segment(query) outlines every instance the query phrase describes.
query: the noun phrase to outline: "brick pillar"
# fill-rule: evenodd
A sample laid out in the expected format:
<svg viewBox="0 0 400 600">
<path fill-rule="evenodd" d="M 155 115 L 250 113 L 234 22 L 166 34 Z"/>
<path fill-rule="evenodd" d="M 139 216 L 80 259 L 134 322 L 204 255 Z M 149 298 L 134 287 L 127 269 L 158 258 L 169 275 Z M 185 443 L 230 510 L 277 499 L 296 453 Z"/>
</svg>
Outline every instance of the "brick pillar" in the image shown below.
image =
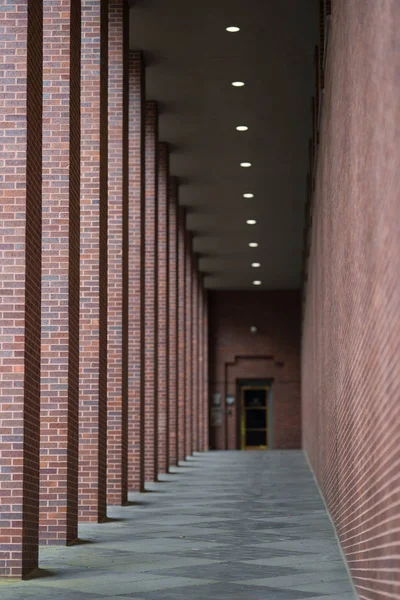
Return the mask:
<svg viewBox="0 0 400 600">
<path fill-rule="evenodd" d="M 209 351 L 208 347 L 209 341 L 209 324 L 208 301 L 208 294 L 206 289 L 204 287 L 203 294 L 204 329 L 203 355 L 204 367 L 203 379 L 204 385 L 204 402 L 203 407 L 204 413 L 204 451 L 209 450 Z"/>
<path fill-rule="evenodd" d="M 198 451 L 198 437 L 199 415 L 198 379 L 199 374 L 198 365 L 198 264 L 197 258 L 193 253 L 192 258 L 192 337 L 191 335 L 192 341 L 192 450 Z"/>
<path fill-rule="evenodd" d="M 107 395 L 107 503 L 111 505 L 122 505 L 127 502 L 128 474 L 127 458 L 128 436 L 128 276 L 129 226 L 128 131 L 128 68 L 129 16 L 127 0 L 109 0 L 109 46 L 108 75 L 109 79 L 108 98 L 109 105 L 108 118 L 108 306 L 108 370 Z"/>
<path fill-rule="evenodd" d="M 185 426 L 186 430 L 185 443 L 185 450 L 186 456 L 192 455 L 193 449 L 193 420 L 192 416 L 193 404 L 193 390 L 192 377 L 193 373 L 192 356 L 193 351 L 192 336 L 192 310 L 193 306 L 192 295 L 193 280 L 192 257 L 192 233 L 186 230 L 185 235 L 186 239 L 185 246 L 185 260 L 186 264 L 185 275 L 185 330 L 186 346 L 185 350 L 186 366 L 185 378 L 186 382 L 185 415 Z"/>
<path fill-rule="evenodd" d="M 143 58 L 141 52 L 129 52 L 129 59 L 129 246 L 129 362 L 128 415 L 128 490 L 133 491 L 144 491 L 144 403 L 143 399 L 145 378 L 141 375 L 144 368 L 143 353 L 144 327 L 144 303 L 143 299 L 144 289 L 144 209 L 145 164 L 144 131 L 144 107 L 145 73 Z"/>
<path fill-rule="evenodd" d="M 106 455 L 107 433 L 107 233 L 108 223 L 107 210 L 108 206 L 107 189 L 108 166 L 107 133 L 108 99 L 108 27 L 107 0 L 82 0 L 81 97 L 81 253 L 80 272 L 81 280 L 80 303 L 80 359 L 79 470 L 79 516 L 82 521 L 103 521 L 106 516 Z"/>
<path fill-rule="evenodd" d="M 168 278 L 169 286 L 168 308 L 169 314 L 169 326 L 168 337 L 169 341 L 168 364 L 169 382 L 168 417 L 169 445 L 169 465 L 177 465 L 178 457 L 178 433 L 177 429 L 178 419 L 178 319 L 178 240 L 177 217 L 177 199 L 178 194 L 177 183 L 175 178 L 170 177 L 169 184 L 169 241 L 168 250 L 169 274 Z"/>
<path fill-rule="evenodd" d="M 67 544 L 78 538 L 78 422 L 79 400 L 79 269 L 80 225 L 79 221 L 80 185 L 80 57 L 81 25 L 80 0 L 43 0 L 44 27 L 43 34 L 43 76 L 45 93 L 43 101 L 43 204 L 42 311 L 41 393 L 40 506 L 40 541 L 49 544 Z"/>
<path fill-rule="evenodd" d="M 0 161 L 1 165 L 0 192 L 0 282 L 2 293 L 0 308 L 0 428 L 1 434 L 0 494 L 0 577 L 24 577 L 38 565 L 39 465 L 40 358 L 41 233 L 42 151 L 42 2 L 0 0 L 0 26 L 3 50 L 0 54 L 0 103 L 3 126 L 7 124 L 7 136 L 0 137 Z"/>
<path fill-rule="evenodd" d="M 158 393 L 157 380 L 158 375 L 157 358 L 157 352 L 158 338 L 156 322 L 157 308 L 157 287 L 156 274 L 158 249 L 157 248 L 157 188 L 158 184 L 157 161 L 158 135 L 158 118 L 157 103 L 148 100 L 145 105 L 145 338 L 144 342 L 145 346 L 145 396 L 145 481 L 157 481 L 157 397 Z"/>
<path fill-rule="evenodd" d="M 203 297 L 203 278 L 200 272 L 198 272 L 198 396 L 199 400 L 198 417 L 199 421 L 198 430 L 198 447 L 199 451 L 204 451 L 204 350 L 203 352 L 204 344 L 204 320 Z"/>
<path fill-rule="evenodd" d="M 178 230 L 178 368 L 177 366 L 178 375 L 178 461 L 184 461 L 186 454 L 186 355 L 186 331 L 185 327 L 186 321 L 186 236 L 185 232 L 186 218 L 185 208 L 179 205 L 178 210 L 178 220 L 177 224 Z"/>
<path fill-rule="evenodd" d="M 168 336 L 169 319 L 168 302 L 169 285 L 168 280 L 169 273 L 168 264 L 168 193 L 169 171 L 169 160 L 167 143 L 160 143 L 158 147 L 158 197 L 157 201 L 158 227 L 157 241 L 158 245 L 157 278 L 158 301 L 157 306 L 158 314 L 157 318 L 158 338 L 157 350 L 158 354 L 158 423 L 157 427 L 158 435 L 158 473 L 166 473 L 169 462 L 169 434 L 167 426 L 169 409 L 168 402 L 169 379 L 168 362 L 169 343 Z"/>
</svg>

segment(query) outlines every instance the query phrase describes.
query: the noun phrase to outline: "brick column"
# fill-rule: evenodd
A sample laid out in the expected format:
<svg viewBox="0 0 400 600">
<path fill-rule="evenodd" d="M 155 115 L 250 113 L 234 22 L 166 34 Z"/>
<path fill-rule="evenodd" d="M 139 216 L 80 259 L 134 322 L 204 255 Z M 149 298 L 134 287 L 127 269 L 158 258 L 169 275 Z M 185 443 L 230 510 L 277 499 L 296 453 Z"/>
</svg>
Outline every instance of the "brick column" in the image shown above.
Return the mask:
<svg viewBox="0 0 400 600">
<path fill-rule="evenodd" d="M 169 442 L 167 425 L 169 408 L 168 403 L 169 378 L 168 365 L 168 354 L 169 350 L 168 331 L 169 324 L 168 295 L 169 290 L 168 279 L 168 217 L 169 213 L 168 203 L 169 160 L 167 143 L 160 143 L 158 147 L 158 197 L 157 201 L 158 227 L 158 233 L 157 237 L 158 247 L 157 274 L 156 278 L 158 294 L 157 311 L 158 343 L 157 347 L 158 357 L 157 363 L 158 367 L 158 422 L 157 428 L 158 436 L 158 473 L 166 473 L 169 462 Z"/>
<path fill-rule="evenodd" d="M 186 454 L 186 331 L 185 327 L 186 321 L 186 237 L 185 233 L 186 217 L 185 208 L 179 205 L 178 210 L 178 368 L 178 451 L 178 461 L 184 461 Z"/>
<path fill-rule="evenodd" d="M 157 358 L 157 352 L 158 338 L 156 322 L 157 308 L 157 291 L 156 270 L 158 257 L 157 244 L 157 188 L 158 184 L 157 161 L 158 135 L 158 117 L 157 104 L 152 101 L 147 101 L 145 107 L 145 341 L 145 396 L 145 481 L 157 481 L 157 402 L 158 392 L 157 379 L 158 375 Z"/>
<path fill-rule="evenodd" d="M 41 420 L 40 541 L 49 544 L 67 544 L 78 538 L 78 422 L 79 400 L 79 317 L 80 153 L 80 59 L 81 25 L 80 0 L 43 0 L 44 27 L 43 34 L 43 76 L 45 92 L 43 102 L 43 209 L 42 306 L 41 407 Z"/>
<path fill-rule="evenodd" d="M 103 521 L 106 516 L 106 454 L 107 432 L 107 233 L 108 223 L 107 212 L 108 202 L 107 193 L 108 159 L 107 143 L 108 87 L 108 27 L 107 0 L 82 0 L 81 97 L 81 254 L 80 271 L 81 281 L 80 304 L 80 353 L 79 476 L 79 512 L 81 521 Z"/>
<path fill-rule="evenodd" d="M 186 430 L 185 443 L 185 452 L 186 456 L 192 455 L 193 449 L 193 420 L 192 416 L 193 404 L 193 387 L 192 378 L 193 374 L 192 355 L 193 351 L 192 336 L 192 310 L 193 306 L 192 297 L 193 278 L 192 259 L 192 233 L 186 230 L 185 235 L 186 239 L 185 246 L 185 260 L 186 264 L 185 275 L 185 330 L 186 346 L 185 350 L 186 370 L 185 376 L 186 384 L 185 413 L 185 426 Z"/>
<path fill-rule="evenodd" d="M 198 272 L 198 394 L 199 402 L 198 417 L 199 421 L 198 432 L 198 447 L 199 451 L 204 451 L 204 324 L 203 291 L 203 278 L 200 272 Z"/>
<path fill-rule="evenodd" d="M 177 182 L 175 178 L 170 177 L 169 184 L 169 241 L 168 250 L 169 274 L 168 278 L 169 286 L 168 308 L 169 314 L 169 328 L 168 335 L 169 343 L 168 362 L 169 384 L 168 415 L 169 447 L 169 466 L 177 465 L 178 457 L 178 433 L 177 429 L 178 421 L 178 321 L 178 242 L 177 215 L 177 199 L 178 193 Z"/>
<path fill-rule="evenodd" d="M 0 433 L 1 453 L 0 476 L 0 577 L 24 577 L 38 565 L 39 465 L 40 359 L 40 336 L 42 167 L 42 3 L 21 0 L 17 3 L 0 0 L 0 26 L 3 50 L 0 54 L 0 105 L 2 117 L 2 127 L 7 127 L 7 136 L 0 137 L 0 161 L 1 165 L 0 192 L 0 280 L 1 289 L 0 320 Z"/>
<path fill-rule="evenodd" d="M 204 451 L 209 450 L 209 352 L 208 348 L 209 338 L 209 327 L 208 304 L 208 296 L 207 291 L 204 287 L 203 294 L 204 327 L 203 357 L 204 365 L 204 372 L 203 376 L 204 386 L 204 402 L 203 407 L 204 413 Z"/>
<path fill-rule="evenodd" d="M 107 432 L 107 503 L 113 505 L 124 505 L 127 501 L 128 400 L 128 283 L 129 217 L 128 142 L 128 68 L 129 14 L 127 0 L 109 0 L 109 49 L 108 74 L 109 78 L 108 145 L 108 330 Z"/>
<path fill-rule="evenodd" d="M 143 58 L 141 52 L 129 52 L 129 59 L 129 326 L 129 351 L 128 426 L 128 490 L 133 491 L 144 491 L 144 386 L 145 380 L 142 373 L 144 366 L 143 354 L 144 326 L 144 242 L 145 238 L 144 197 L 145 178 L 144 115 L 145 73 Z"/>
<path fill-rule="evenodd" d="M 196 256 L 192 254 L 192 329 L 192 414 L 192 451 L 198 451 L 198 437 L 199 415 L 198 379 L 199 374 L 198 365 L 198 282 L 198 267 L 197 265 L 198 261 Z"/>
</svg>

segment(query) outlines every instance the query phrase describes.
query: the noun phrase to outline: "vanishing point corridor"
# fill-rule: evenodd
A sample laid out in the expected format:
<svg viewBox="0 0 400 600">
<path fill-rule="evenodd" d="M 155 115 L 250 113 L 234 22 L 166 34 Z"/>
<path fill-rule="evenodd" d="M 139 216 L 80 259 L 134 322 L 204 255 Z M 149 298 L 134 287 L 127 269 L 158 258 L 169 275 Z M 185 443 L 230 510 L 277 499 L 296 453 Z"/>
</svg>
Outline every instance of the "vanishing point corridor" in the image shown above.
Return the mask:
<svg viewBox="0 0 400 600">
<path fill-rule="evenodd" d="M 41 550 L 41 565 L 45 571 L 41 579 L 32 580 L 28 590 L 25 583 L 9 585 L 0 583 L 0 600 L 22 600 L 33 598 L 44 600 L 98 600 L 114 598 L 118 600 L 296 600 L 351 600 L 355 598 L 332 527 L 302 452 L 293 451 L 255 452 L 219 452 L 195 455 L 162 477 L 160 483 L 148 485 L 148 493 L 131 495 L 129 506 L 110 509 L 108 522 L 100 525 L 83 525 L 80 529 L 81 545 L 66 548 L 50 547 Z"/>
<path fill-rule="evenodd" d="M 400 600 L 400 0 L 0 0 L 0 600 Z"/>
</svg>

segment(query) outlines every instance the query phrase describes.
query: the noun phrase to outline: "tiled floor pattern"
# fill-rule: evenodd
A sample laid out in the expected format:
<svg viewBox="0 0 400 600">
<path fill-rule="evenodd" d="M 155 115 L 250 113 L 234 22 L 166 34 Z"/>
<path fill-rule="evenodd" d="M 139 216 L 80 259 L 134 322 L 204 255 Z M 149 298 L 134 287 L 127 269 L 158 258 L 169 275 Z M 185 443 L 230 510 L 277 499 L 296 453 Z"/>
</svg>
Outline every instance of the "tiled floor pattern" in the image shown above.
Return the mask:
<svg viewBox="0 0 400 600">
<path fill-rule="evenodd" d="M 328 518 L 302 453 L 294 451 L 277 452 L 212 452 L 192 457 L 157 484 L 149 485 L 149 493 L 131 496 L 132 506 L 109 509 L 110 521 L 100 525 L 85 525 L 80 528 L 80 536 L 86 543 L 68 548 L 58 547 L 41 549 L 40 559 L 44 577 L 24 582 L 0 582 L 0 600 L 38 599 L 43 600 L 97 600 L 114 598 L 120 600 L 301 600 L 351 600 L 355 598 Z"/>
</svg>

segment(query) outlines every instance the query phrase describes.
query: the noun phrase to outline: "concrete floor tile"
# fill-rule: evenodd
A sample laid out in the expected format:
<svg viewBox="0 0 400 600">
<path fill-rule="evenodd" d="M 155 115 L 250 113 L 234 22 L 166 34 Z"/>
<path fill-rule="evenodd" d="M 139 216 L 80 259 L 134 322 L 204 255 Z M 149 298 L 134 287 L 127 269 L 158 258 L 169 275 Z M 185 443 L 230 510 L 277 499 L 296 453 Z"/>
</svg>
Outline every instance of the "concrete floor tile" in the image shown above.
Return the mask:
<svg viewBox="0 0 400 600">
<path fill-rule="evenodd" d="M 354 594 L 331 525 L 309 469 L 301 452 L 215 452 L 199 455 L 176 468 L 176 474 L 163 477 L 163 482 L 147 486 L 155 493 L 131 494 L 134 504 L 124 507 L 111 507 L 108 514 L 113 518 L 105 524 L 85 524 L 80 527 L 80 536 L 91 543 L 70 547 L 44 547 L 40 549 L 41 566 L 52 576 L 18 583 L 0 584 L 0 600 L 101 600 L 113 598 L 121 600 L 242 600 L 323 600 L 354 600 Z"/>
</svg>

